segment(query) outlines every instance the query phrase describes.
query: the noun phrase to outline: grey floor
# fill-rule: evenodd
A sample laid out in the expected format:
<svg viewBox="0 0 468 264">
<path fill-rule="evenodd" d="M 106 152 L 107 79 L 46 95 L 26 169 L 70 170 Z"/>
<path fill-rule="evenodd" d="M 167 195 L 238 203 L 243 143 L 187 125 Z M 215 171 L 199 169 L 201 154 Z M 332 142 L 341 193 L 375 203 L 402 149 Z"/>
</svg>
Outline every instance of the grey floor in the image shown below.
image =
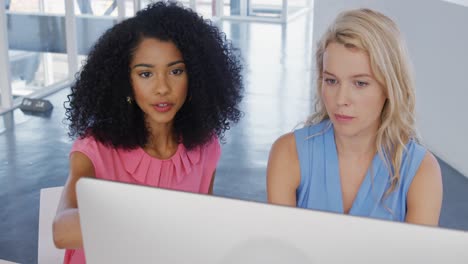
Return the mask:
<svg viewBox="0 0 468 264">
<path fill-rule="evenodd" d="M 223 29 L 236 45 L 241 48 L 246 66 L 245 72 L 246 92 L 242 105 L 245 115 L 240 123 L 232 128 L 226 135 L 226 141 L 222 148 L 222 156 L 218 169 L 214 191 L 216 195 L 262 202 L 266 201 L 265 177 L 268 154 L 271 145 L 278 136 L 293 129 L 303 121 L 311 110 L 311 103 L 314 93 L 310 88 L 311 26 L 310 17 L 304 16 L 283 27 L 279 25 L 255 23 L 223 23 Z M 64 89 L 46 98 L 53 103 L 54 108 L 50 116 L 37 116 L 25 115 L 19 109 L 0 117 L 0 259 L 23 263 L 37 263 L 37 251 L 39 202 L 39 193 L 41 188 L 60 186 L 66 181 L 68 164 L 67 156 L 71 146 L 71 140 L 66 136 L 67 129 L 63 122 L 64 114 L 63 103 L 69 90 Z M 468 230 L 468 179 L 441 161 L 444 185 L 444 199 L 440 223 L 442 227 Z"/>
</svg>

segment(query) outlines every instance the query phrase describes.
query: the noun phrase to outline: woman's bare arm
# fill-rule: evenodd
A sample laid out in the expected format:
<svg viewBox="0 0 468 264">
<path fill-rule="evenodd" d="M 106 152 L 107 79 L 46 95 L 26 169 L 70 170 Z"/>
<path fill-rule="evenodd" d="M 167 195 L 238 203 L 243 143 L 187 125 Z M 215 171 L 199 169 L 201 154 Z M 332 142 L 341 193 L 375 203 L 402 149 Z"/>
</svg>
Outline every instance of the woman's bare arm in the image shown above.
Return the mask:
<svg viewBox="0 0 468 264">
<path fill-rule="evenodd" d="M 288 133 L 276 140 L 271 149 L 267 169 L 267 186 L 268 202 L 271 203 L 281 205 L 296 206 L 296 190 L 300 183 L 300 169 L 295 140 L 293 133 Z"/>
<path fill-rule="evenodd" d="M 53 237 L 56 248 L 65 248 L 69 249 L 82 248 L 82 239 L 76 195 L 76 182 L 82 177 L 94 177 L 95 175 L 94 167 L 90 159 L 85 154 L 78 152 L 73 152 L 70 157 L 70 173 L 62 193 L 56 215 L 53 224 Z"/>
<path fill-rule="evenodd" d="M 441 171 L 437 159 L 429 152 L 427 152 L 409 188 L 407 198 L 407 209 L 406 222 L 417 224 L 431 225 L 436 226 L 438 225 L 442 203 L 443 189 Z"/>
</svg>

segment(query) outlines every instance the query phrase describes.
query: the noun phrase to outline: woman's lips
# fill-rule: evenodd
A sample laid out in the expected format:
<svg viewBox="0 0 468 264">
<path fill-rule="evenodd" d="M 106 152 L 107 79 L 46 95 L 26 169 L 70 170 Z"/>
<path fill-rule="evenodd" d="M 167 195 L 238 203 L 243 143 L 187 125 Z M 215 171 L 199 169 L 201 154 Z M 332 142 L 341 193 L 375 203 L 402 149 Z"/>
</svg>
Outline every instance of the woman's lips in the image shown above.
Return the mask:
<svg viewBox="0 0 468 264">
<path fill-rule="evenodd" d="M 167 112 L 171 110 L 173 106 L 173 104 L 165 102 L 161 102 L 163 103 L 158 103 L 153 105 L 153 107 L 156 111 L 164 113 L 165 112 Z"/>
<path fill-rule="evenodd" d="M 337 121 L 344 122 L 348 122 L 354 119 L 354 117 L 345 115 L 337 114 L 335 114 L 335 118 Z"/>
</svg>

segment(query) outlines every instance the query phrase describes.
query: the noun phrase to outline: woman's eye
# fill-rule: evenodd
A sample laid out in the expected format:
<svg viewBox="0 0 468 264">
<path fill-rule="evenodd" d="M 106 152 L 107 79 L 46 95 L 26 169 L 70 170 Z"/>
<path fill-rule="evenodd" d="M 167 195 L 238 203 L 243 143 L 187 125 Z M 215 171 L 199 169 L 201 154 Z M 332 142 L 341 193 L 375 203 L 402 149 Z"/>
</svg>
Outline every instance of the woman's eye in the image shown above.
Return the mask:
<svg viewBox="0 0 468 264">
<path fill-rule="evenodd" d="M 175 70 L 171 70 L 171 74 L 174 75 L 179 75 L 183 73 L 185 71 L 181 69 L 173 69 Z"/>
<path fill-rule="evenodd" d="M 153 75 L 149 72 L 143 72 L 138 75 L 143 78 L 148 78 L 152 76 Z"/>
<path fill-rule="evenodd" d="M 337 80 L 335 79 L 334 79 L 329 78 L 325 79 L 325 82 L 330 85 L 333 85 L 337 83 Z"/>
<path fill-rule="evenodd" d="M 356 81 L 356 86 L 361 87 L 365 87 L 369 85 L 369 83 L 361 81 Z"/>
</svg>

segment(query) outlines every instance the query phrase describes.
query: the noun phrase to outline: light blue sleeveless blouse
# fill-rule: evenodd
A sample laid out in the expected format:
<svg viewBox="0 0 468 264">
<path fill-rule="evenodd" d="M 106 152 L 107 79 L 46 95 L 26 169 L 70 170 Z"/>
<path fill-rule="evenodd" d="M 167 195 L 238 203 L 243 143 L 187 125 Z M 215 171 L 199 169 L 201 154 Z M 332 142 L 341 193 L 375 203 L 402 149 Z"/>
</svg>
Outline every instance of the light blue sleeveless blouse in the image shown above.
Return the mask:
<svg viewBox="0 0 468 264">
<path fill-rule="evenodd" d="M 300 186 L 297 190 L 297 207 L 340 213 L 344 213 L 339 171 L 338 158 L 334 136 L 333 125 L 328 119 L 318 124 L 299 129 L 294 132 L 296 142 L 296 146 L 300 164 L 301 178 Z M 385 192 L 390 187 L 389 174 L 386 166 L 377 153 L 374 158 L 371 166 L 368 170 L 350 210 L 349 215 L 363 216 L 398 221 L 404 221 L 406 216 L 406 200 L 409 187 L 426 153 L 426 149 L 412 140 L 406 146 L 400 173 L 400 182 L 396 189 L 384 199 Z"/>
</svg>

